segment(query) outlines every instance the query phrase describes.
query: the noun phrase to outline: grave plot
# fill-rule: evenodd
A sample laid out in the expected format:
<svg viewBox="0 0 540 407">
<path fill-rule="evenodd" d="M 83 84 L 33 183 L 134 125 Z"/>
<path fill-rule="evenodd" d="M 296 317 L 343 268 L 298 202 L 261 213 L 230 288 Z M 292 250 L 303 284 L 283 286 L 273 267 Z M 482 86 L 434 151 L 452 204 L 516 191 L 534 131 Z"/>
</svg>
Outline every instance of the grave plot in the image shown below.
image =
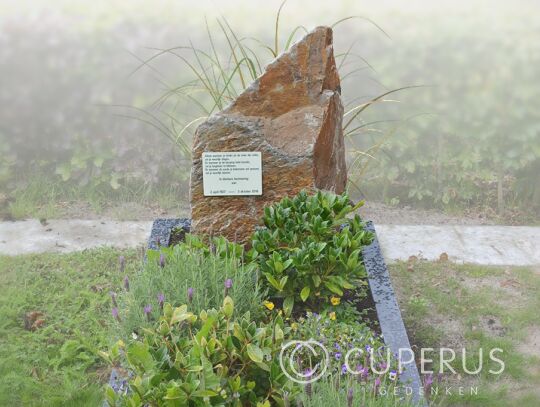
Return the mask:
<svg viewBox="0 0 540 407">
<path fill-rule="evenodd" d="M 421 383 L 386 267 L 378 246 L 373 225 L 365 223 L 356 212 L 363 203 L 353 204 L 345 192 L 346 172 L 342 124 L 343 113 L 340 82 L 334 60 L 331 28 L 318 27 L 268 66 L 265 73 L 224 110 L 212 116 L 196 130 L 191 175 L 191 219 L 156 219 L 148 243 L 147 264 L 137 280 L 126 285 L 114 315 L 124 336 L 131 339 L 117 343 L 108 357 L 127 373 L 123 377 L 115 371 L 106 397 L 109 404 L 164 404 L 168 399 L 179 405 L 290 405 L 294 402 L 309 406 L 315 398 L 329 398 L 336 388 L 345 392 L 350 406 L 353 399 L 421 404 Z M 409 393 L 399 390 L 401 386 L 413 389 Z"/>
</svg>

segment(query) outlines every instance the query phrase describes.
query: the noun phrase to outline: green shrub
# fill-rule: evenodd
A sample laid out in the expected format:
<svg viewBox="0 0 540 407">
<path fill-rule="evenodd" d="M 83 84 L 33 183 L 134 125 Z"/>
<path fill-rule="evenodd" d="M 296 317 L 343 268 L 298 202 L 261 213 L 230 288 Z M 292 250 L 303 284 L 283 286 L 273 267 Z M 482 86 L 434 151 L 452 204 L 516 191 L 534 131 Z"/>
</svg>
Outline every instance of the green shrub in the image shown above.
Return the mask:
<svg viewBox="0 0 540 407">
<path fill-rule="evenodd" d="M 234 301 L 227 295 L 220 310 L 201 311 L 197 317 L 190 304 L 175 308 L 165 303 L 163 314 L 153 328 L 145 330 L 142 338 L 125 347 L 125 365 L 134 375 L 129 379 L 130 393 L 118 394 L 109 386 L 107 390 L 107 400 L 111 406 L 133 406 L 137 405 L 168 406 L 204 406 L 213 405 L 226 406 L 258 405 L 270 401 L 283 405 L 283 393 L 294 395 L 295 389 L 281 371 L 276 357 L 288 330 L 280 316 L 269 324 L 256 324 L 248 313 L 241 317 L 234 317 Z"/>
<path fill-rule="evenodd" d="M 117 297 L 119 326 L 125 336 L 135 332 L 140 332 L 141 328 L 150 327 L 160 314 L 163 302 L 179 305 L 188 302 L 188 289 L 192 290 L 190 309 L 195 313 L 212 308 L 218 308 L 223 300 L 226 292 L 235 298 L 237 311 L 241 314 L 250 311 L 254 317 L 258 317 L 263 297 L 254 265 L 244 264 L 242 260 L 242 248 L 221 238 L 213 239 L 212 250 L 195 236 L 187 234 L 185 242 L 171 247 L 162 247 L 157 251 L 148 250 L 147 261 L 141 273 L 129 282 L 129 291 L 125 291 Z M 232 287 L 226 289 L 225 284 L 228 280 Z"/>
<path fill-rule="evenodd" d="M 372 233 L 364 229 L 364 225 L 359 216 L 349 217 L 362 203 L 352 206 L 347 195 L 335 195 L 331 193 L 318 191 L 314 196 L 303 192 L 292 198 L 287 197 L 277 204 L 265 208 L 263 220 L 265 227 L 256 231 L 253 236 L 252 247 L 252 254 L 259 266 L 271 296 L 283 298 L 285 313 L 291 313 L 294 304 L 304 303 L 309 309 L 316 310 L 324 309 L 328 304 L 338 305 L 345 290 L 355 288 L 355 283 L 366 284 L 361 280 L 365 275 L 365 270 L 360 258 L 362 248 L 372 242 Z"/>
</svg>

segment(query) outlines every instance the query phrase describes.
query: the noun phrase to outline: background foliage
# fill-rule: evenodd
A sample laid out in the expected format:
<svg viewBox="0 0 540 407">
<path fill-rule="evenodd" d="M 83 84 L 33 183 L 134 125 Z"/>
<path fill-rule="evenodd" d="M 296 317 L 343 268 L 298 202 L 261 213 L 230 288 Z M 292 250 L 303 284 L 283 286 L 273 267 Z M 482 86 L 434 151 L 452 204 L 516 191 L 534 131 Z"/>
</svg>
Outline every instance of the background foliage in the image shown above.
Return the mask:
<svg viewBox="0 0 540 407">
<path fill-rule="evenodd" d="M 314 25 L 335 23 L 341 18 L 358 15 L 368 17 L 384 29 L 385 34 L 364 18 L 351 18 L 335 27 L 336 52 L 342 78 L 346 111 L 393 89 L 414 85 L 424 85 L 382 97 L 347 127 L 353 190 L 360 196 L 394 203 L 454 209 L 487 208 L 519 208 L 538 213 L 540 197 L 539 174 L 540 141 L 537 72 L 540 55 L 540 24 L 537 19 L 538 3 L 526 0 L 486 3 L 482 1 L 432 3 L 415 0 L 404 6 L 399 2 L 367 2 L 361 6 L 351 0 L 309 8 L 305 0 L 289 0 L 282 10 L 277 47 L 274 42 L 275 16 L 280 0 L 261 6 L 233 0 L 215 10 L 204 2 L 187 6 L 165 1 L 156 7 L 143 0 L 131 3 L 97 1 L 92 10 L 80 2 L 57 1 L 49 3 L 35 1 L 31 8 L 13 5 L 0 7 L 0 77 L 6 78 L 0 90 L 0 185 L 11 190 L 25 185 L 36 172 L 77 188 L 96 187 L 109 194 L 135 183 L 151 187 L 163 183 L 187 187 L 188 153 L 191 135 L 200 119 L 215 110 L 241 90 L 273 58 L 273 52 L 286 48 L 291 32 L 296 39 Z M 240 64 L 232 85 L 219 103 L 196 85 L 197 75 L 209 75 L 208 85 L 222 84 Z M 215 78 L 210 75 L 218 59 L 222 63 Z M 231 47 L 239 58 L 231 58 Z"/>
<path fill-rule="evenodd" d="M 540 203 L 540 185 L 538 176 L 540 168 L 540 115 L 537 102 L 540 96 L 540 87 L 535 84 L 535 66 L 540 65 L 540 47 L 534 38 L 539 38 L 540 24 L 527 18 L 523 12 L 515 11 L 504 17 L 488 18 L 484 16 L 449 16 L 437 22 L 437 27 L 422 22 L 423 15 L 408 17 L 411 26 L 399 31 L 394 40 L 401 46 L 393 48 L 391 53 L 383 53 L 379 65 L 379 77 L 393 87 L 414 82 L 426 85 L 403 96 L 401 110 L 410 119 L 401 123 L 396 132 L 385 141 L 366 176 L 369 186 L 383 199 L 397 198 L 403 203 L 419 203 L 425 206 L 514 206 L 518 205 L 538 207 Z M 377 113 L 381 119 L 395 117 L 398 110 L 395 105 L 385 104 Z M 430 35 L 413 28 L 421 24 L 430 25 Z M 378 137 L 362 139 L 361 147 L 368 147 Z M 376 42 L 369 46 L 377 48 Z"/>
</svg>

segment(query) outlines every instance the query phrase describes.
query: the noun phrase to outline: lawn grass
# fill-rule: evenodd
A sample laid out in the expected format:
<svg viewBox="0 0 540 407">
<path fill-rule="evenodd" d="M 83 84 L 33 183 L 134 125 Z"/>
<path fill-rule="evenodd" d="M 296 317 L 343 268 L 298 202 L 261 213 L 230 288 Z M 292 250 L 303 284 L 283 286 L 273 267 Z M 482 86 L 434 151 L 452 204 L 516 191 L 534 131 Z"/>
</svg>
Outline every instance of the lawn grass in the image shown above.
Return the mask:
<svg viewBox="0 0 540 407">
<path fill-rule="evenodd" d="M 98 355 L 98 351 L 106 348 L 115 340 L 110 333 L 111 313 L 109 290 L 121 287 L 123 277 L 118 268 L 118 255 L 126 256 L 126 273 L 131 276 L 141 267 L 141 253 L 137 250 L 115 250 L 105 248 L 70 254 L 42 254 L 0 258 L 0 385 L 0 406 L 7 406 L 96 406 L 102 398 L 102 385 L 110 372 Z M 407 262 L 389 266 L 409 334 L 415 347 L 435 347 L 446 346 L 456 349 L 465 346 L 474 360 L 474 349 L 498 347 L 504 350 L 505 372 L 499 377 L 488 374 L 471 377 L 465 375 L 459 363 L 453 364 L 461 377 L 449 377 L 448 385 L 478 386 L 478 395 L 444 397 L 436 406 L 514 406 L 527 407 L 538 406 L 540 381 L 540 359 L 538 350 L 531 341 L 531 332 L 540 332 L 540 295 L 540 273 L 528 268 L 510 268 L 454 265 L 450 263 L 415 261 L 411 268 Z M 45 325 L 33 332 L 24 329 L 24 314 L 33 311 L 44 312 Z"/>
<path fill-rule="evenodd" d="M 453 364 L 458 374 L 449 376 L 447 384 L 455 388 L 460 385 L 478 387 L 478 394 L 463 396 L 456 394 L 444 397 L 440 404 L 451 406 L 473 406 L 506 407 L 510 406 L 531 407 L 539 405 L 540 395 L 540 350 L 535 346 L 540 330 L 540 319 L 538 312 L 540 308 L 540 272 L 527 268 L 511 268 L 468 265 L 457 265 L 446 262 L 428 262 L 416 260 L 408 263 L 400 263 L 389 266 L 408 332 L 414 347 L 447 347 L 456 349 L 467 348 L 467 366 L 472 370 L 480 348 L 485 349 L 483 360 L 487 362 L 489 349 L 501 348 L 504 353 L 500 357 L 507 366 L 501 375 L 491 375 L 485 367 L 481 374 L 471 377 L 463 371 L 461 357 Z"/>
<path fill-rule="evenodd" d="M 102 383 L 108 379 L 109 370 L 99 357 L 97 352 L 109 346 L 112 340 L 108 326 L 111 320 L 110 290 L 122 284 L 123 274 L 119 272 L 118 259 L 120 254 L 126 257 L 126 274 L 133 274 L 141 265 L 140 251 L 103 248 L 71 254 L 45 254 L 10 257 L 0 256 L 0 287 L 2 294 L 0 298 L 0 406 L 7 406 L 91 406 L 98 406 L 102 397 Z M 25 314 L 34 311 L 43 312 L 45 324 L 33 332 L 25 329 L 24 318 Z"/>
<path fill-rule="evenodd" d="M 141 182 L 122 185 L 115 190 L 105 186 L 98 187 L 90 184 L 82 186 L 66 183 L 45 174 L 33 174 L 25 175 L 25 181 L 21 180 L 18 187 L 11 190 L 4 200 L 0 200 L 0 219 L 19 220 L 29 218 L 45 219 L 64 218 L 91 218 L 104 216 L 120 220 L 138 220 L 149 216 L 156 217 L 160 211 L 171 211 L 179 213 L 185 208 L 187 200 L 187 189 L 176 183 L 172 186 L 167 184 L 160 184 L 146 185 Z M 151 213 L 151 209 L 156 209 L 158 213 Z"/>
</svg>

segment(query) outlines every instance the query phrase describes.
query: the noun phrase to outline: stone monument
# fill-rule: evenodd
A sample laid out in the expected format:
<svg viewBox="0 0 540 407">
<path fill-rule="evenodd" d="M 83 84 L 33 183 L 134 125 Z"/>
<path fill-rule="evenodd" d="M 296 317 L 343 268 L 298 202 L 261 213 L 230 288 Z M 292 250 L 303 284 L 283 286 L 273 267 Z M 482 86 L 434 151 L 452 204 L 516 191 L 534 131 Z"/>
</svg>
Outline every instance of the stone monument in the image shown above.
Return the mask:
<svg viewBox="0 0 540 407">
<path fill-rule="evenodd" d="M 340 193 L 345 189 L 347 175 L 342 127 L 343 109 L 340 94 L 340 81 L 334 59 L 331 27 L 317 27 L 266 67 L 265 72 L 224 110 L 211 116 L 197 128 L 194 139 L 190 189 L 192 231 L 199 234 L 222 235 L 233 241 L 245 243 L 258 223 L 264 207 L 301 191 L 322 189 Z"/>
</svg>

